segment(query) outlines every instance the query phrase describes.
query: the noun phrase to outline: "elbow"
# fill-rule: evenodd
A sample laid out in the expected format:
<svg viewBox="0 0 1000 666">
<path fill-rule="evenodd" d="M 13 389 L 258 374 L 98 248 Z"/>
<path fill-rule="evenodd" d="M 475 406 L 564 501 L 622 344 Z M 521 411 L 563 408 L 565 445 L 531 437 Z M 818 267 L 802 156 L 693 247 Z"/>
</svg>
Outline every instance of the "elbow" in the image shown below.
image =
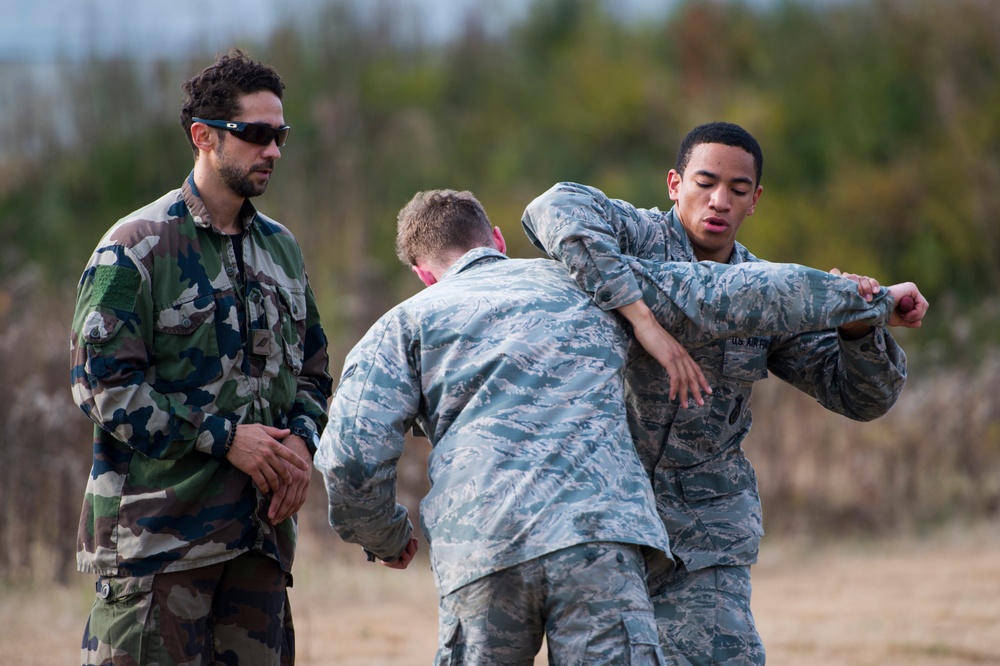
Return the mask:
<svg viewBox="0 0 1000 666">
<path fill-rule="evenodd" d="M 859 404 L 856 400 L 854 403 L 856 408 L 847 411 L 845 415 L 853 420 L 861 422 L 868 422 L 873 421 L 886 415 L 892 408 L 898 400 L 902 386 L 898 386 L 876 396 L 872 396 Z"/>
</svg>

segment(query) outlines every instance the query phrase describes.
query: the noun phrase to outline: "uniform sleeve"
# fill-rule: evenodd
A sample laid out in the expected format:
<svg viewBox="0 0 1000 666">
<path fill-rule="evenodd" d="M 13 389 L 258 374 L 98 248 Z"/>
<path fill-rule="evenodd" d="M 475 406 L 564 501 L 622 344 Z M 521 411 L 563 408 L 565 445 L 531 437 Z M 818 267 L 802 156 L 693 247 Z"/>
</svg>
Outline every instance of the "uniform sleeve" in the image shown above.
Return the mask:
<svg viewBox="0 0 1000 666">
<path fill-rule="evenodd" d="M 775 375 L 813 397 L 827 409 L 858 421 L 869 421 L 886 414 L 899 397 L 906 380 L 906 355 L 888 331 L 880 327 L 874 329 L 869 335 L 857 340 L 845 340 L 834 330 L 789 336 L 776 342 L 769 355 L 768 367 Z"/>
<path fill-rule="evenodd" d="M 330 405 L 329 420 L 323 432 L 315 463 L 324 475 L 329 501 L 329 518 L 331 526 L 346 541 L 359 544 L 382 560 L 395 559 L 405 547 L 412 531 L 406 508 L 398 503 L 396 493 L 397 463 L 403 451 L 405 433 L 412 423 L 419 408 L 421 392 L 415 356 L 410 341 L 416 338 L 408 332 L 405 318 L 395 309 L 378 321 L 346 358 L 340 383 Z"/>
<path fill-rule="evenodd" d="M 224 418 L 210 414 L 176 394 L 165 394 L 152 389 L 156 371 L 151 356 L 153 332 L 153 308 L 148 279 L 126 247 L 114 245 L 98 249 L 81 278 L 71 334 L 71 386 L 74 400 L 92 421 L 122 442 L 149 458 L 178 459 L 197 449 L 221 458 L 232 424 Z"/>
<path fill-rule="evenodd" d="M 315 297 L 307 281 L 306 286 L 306 304 L 307 308 L 306 333 L 304 343 L 303 366 L 297 378 L 297 392 L 289 414 L 289 428 L 303 428 L 321 434 L 327 422 L 327 409 L 333 382 L 329 372 L 328 340 L 321 325 Z M 307 440 L 307 446 L 311 447 L 312 443 Z"/>
<path fill-rule="evenodd" d="M 858 294 L 855 282 L 826 272 L 793 264 L 750 262 L 732 265 L 711 262 L 675 263 L 631 259 L 631 263 L 643 291 L 643 297 L 661 324 L 684 344 L 731 336 L 777 335 L 768 356 L 768 370 L 818 400 L 827 409 L 863 422 L 885 415 L 901 393 L 907 375 L 905 354 L 885 328 L 895 303 L 884 288 L 868 303 Z M 852 341 L 842 339 L 835 329 L 850 322 L 863 322 L 876 328 L 864 339 Z"/>
<path fill-rule="evenodd" d="M 624 256 L 655 256 L 654 247 L 661 238 L 662 230 L 657 222 L 651 219 L 648 212 L 634 207 L 623 201 L 609 199 L 601 190 L 574 183 L 561 183 L 554 186 L 529 204 L 522 217 L 522 226 L 532 243 L 549 256 L 564 263 L 577 283 L 594 298 L 595 303 L 604 310 L 611 310 L 633 302 L 642 297 L 638 284 Z"/>
<path fill-rule="evenodd" d="M 835 328 L 851 322 L 860 322 L 879 327 L 887 323 L 893 304 L 887 290 L 879 291 L 870 303 L 858 294 L 856 282 L 830 273 L 795 264 L 760 262 L 747 262 L 734 265 L 711 262 L 658 262 L 628 257 L 628 262 L 637 278 L 644 300 L 663 327 L 685 344 L 732 336 L 777 335 Z"/>
</svg>

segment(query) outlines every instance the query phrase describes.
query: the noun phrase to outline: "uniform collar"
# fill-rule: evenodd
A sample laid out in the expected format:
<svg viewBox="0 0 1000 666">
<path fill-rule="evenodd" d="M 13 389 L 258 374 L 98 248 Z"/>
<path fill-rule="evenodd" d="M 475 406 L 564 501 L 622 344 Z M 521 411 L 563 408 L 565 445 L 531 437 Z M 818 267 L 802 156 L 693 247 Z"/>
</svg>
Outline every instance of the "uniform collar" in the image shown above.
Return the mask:
<svg viewBox="0 0 1000 666">
<path fill-rule="evenodd" d="M 196 226 L 207 229 L 215 228 L 212 218 L 199 193 L 194 180 L 194 171 L 192 170 L 182 186 L 182 196 L 190 214 Z M 249 199 L 244 199 L 239 215 L 242 219 L 244 232 L 248 230 L 257 218 L 258 212 Z"/>
<path fill-rule="evenodd" d="M 506 255 L 493 248 L 481 247 L 469 251 L 456 261 L 445 273 L 441 278 L 442 281 L 452 276 L 462 272 L 476 264 L 477 264 L 509 259 Z"/>
<path fill-rule="evenodd" d="M 690 262 L 698 262 L 692 243 L 680 219 L 675 205 L 667 213 L 668 220 L 667 231 L 670 237 L 670 241 L 678 243 L 682 249 L 683 254 Z M 737 241 L 730 256 L 728 264 L 733 265 L 739 264 L 753 259 L 753 255 Z"/>
</svg>

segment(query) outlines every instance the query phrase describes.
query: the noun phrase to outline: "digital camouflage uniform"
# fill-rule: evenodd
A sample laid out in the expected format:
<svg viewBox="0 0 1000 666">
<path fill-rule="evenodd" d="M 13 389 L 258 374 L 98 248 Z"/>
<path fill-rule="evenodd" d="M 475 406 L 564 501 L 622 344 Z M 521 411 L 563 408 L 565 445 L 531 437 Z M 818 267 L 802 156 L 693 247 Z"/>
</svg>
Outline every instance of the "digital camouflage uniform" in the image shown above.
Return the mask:
<svg viewBox="0 0 1000 666">
<path fill-rule="evenodd" d="M 209 567 L 252 551 L 262 553 L 286 572 L 291 570 L 297 531 L 294 517 L 274 526 L 266 520 L 270 498 L 261 495 L 250 477 L 225 460 L 224 449 L 231 430 L 238 424 L 260 424 L 318 432 L 326 425 L 326 403 L 332 389 L 325 339 L 298 244 L 286 228 L 256 211 L 247 200 L 242 210 L 244 275 L 239 275 L 231 237 L 216 230 L 194 185 L 192 173 L 181 187 L 117 222 L 101 240 L 80 280 L 71 344 L 71 377 L 74 400 L 95 423 L 94 464 L 85 494 L 79 533 L 78 569 L 99 575 L 96 609 L 105 604 L 134 605 L 134 592 L 148 592 L 154 575 Z M 92 617 L 84 647 L 97 648 L 104 640 Z"/>
<path fill-rule="evenodd" d="M 331 521 L 345 539 L 358 542 L 385 559 L 399 554 L 411 531 L 404 509 L 394 502 L 395 463 L 401 453 L 403 433 L 415 421 L 435 444 L 430 459 L 431 491 L 420 507 L 442 596 L 441 653 L 462 663 L 518 663 L 538 650 L 519 643 L 517 630 L 541 641 L 542 625 L 527 611 L 543 603 L 536 590 L 561 569 L 577 573 L 564 604 L 550 600 L 547 644 L 558 649 L 568 627 L 581 626 L 594 642 L 565 649 L 587 663 L 621 663 L 621 656 L 598 648 L 607 580 L 567 562 L 592 557 L 567 545 L 590 542 L 587 532 L 604 541 L 635 543 L 649 522 L 641 501 L 615 506 L 640 489 L 616 497 L 610 490 L 623 484 L 648 486 L 620 438 L 627 437 L 621 380 L 625 342 L 622 331 L 578 290 L 559 265 L 546 261 L 505 260 L 492 249 L 469 252 L 439 283 L 394 309 L 377 323 L 348 357 L 316 465 L 325 469 L 331 500 Z M 737 269 L 717 264 L 630 261 L 657 319 L 690 339 L 706 341 L 733 333 L 819 328 L 855 321 L 885 323 L 892 305 L 883 295 L 868 305 L 850 280 L 800 266 L 762 263 Z M 463 644 L 460 635 L 498 639 L 511 652 L 469 656 L 477 649 Z M 581 511 L 597 519 L 587 531 L 580 531 Z M 663 558 L 650 558 L 656 572 L 669 573 Z M 568 455 L 578 443 L 594 449 L 585 455 Z M 624 554 L 614 553 L 618 565 L 628 567 Z M 613 616 L 618 627 L 635 618 Z M 627 456 L 609 465 L 609 453 Z M 740 312 L 727 306 L 734 301 L 746 305 Z"/>
<path fill-rule="evenodd" d="M 528 663 L 542 643 L 539 604 L 582 603 L 551 577 L 551 589 L 519 606 L 489 607 L 489 594 L 477 605 L 448 603 L 449 595 L 509 568 L 544 559 L 546 569 L 572 581 L 571 570 L 587 566 L 593 585 L 585 590 L 610 637 L 578 633 L 550 646 L 553 663 L 568 663 L 596 650 L 636 654 L 637 664 L 661 664 L 652 609 L 645 586 L 640 549 L 669 552 L 666 534 L 655 510 L 651 489 L 632 444 L 625 419 L 623 384 L 626 336 L 616 317 L 593 306 L 557 263 L 546 260 L 510 260 L 495 250 L 482 248 L 468 252 L 437 283 L 392 309 L 378 321 L 348 355 L 315 462 L 325 475 L 330 501 L 330 523 L 345 540 L 360 544 L 382 560 L 396 558 L 412 534 L 406 510 L 396 499 L 396 464 L 403 449 L 405 433 L 416 424 L 433 444 L 428 466 L 431 489 L 421 503 L 421 520 L 442 605 L 438 664 Z M 593 545 L 594 560 L 588 559 L 586 545 Z M 596 557 L 610 547 L 613 556 Z"/>
<path fill-rule="evenodd" d="M 665 655 L 681 663 L 763 663 L 764 653 L 751 616 L 748 567 L 756 562 L 763 529 L 755 472 L 740 447 L 751 427 L 750 401 L 753 383 L 773 374 L 812 396 L 827 409 L 863 422 L 881 416 L 894 404 L 906 379 L 905 355 L 881 324 L 862 340 L 842 340 L 832 319 L 825 330 L 803 333 L 792 321 L 784 322 L 785 304 L 780 301 L 770 307 L 776 330 L 767 334 L 738 334 L 716 340 L 695 337 L 697 325 L 664 326 L 685 345 L 714 390 L 702 406 L 667 400 L 669 380 L 661 366 L 634 342 L 630 352 L 626 380 L 629 421 L 640 457 L 652 474 L 658 510 L 670 536 L 672 553 L 683 565 L 672 573 L 653 573 L 650 584 Z M 697 262 L 692 246 L 675 210 L 640 209 L 585 186 L 563 182 L 529 204 L 521 221 L 534 245 L 561 261 L 600 307 L 611 310 L 644 296 L 633 269 L 641 265 L 628 256 L 657 261 Z M 683 291 L 685 276 L 677 274 L 675 288 L 694 305 L 701 300 L 730 317 L 761 306 L 746 295 L 725 303 L 711 303 L 700 288 Z M 729 264 L 751 267 L 765 264 L 737 242 Z M 822 295 L 806 305 L 806 311 L 823 316 L 831 301 Z M 884 290 L 874 300 L 892 306 Z"/>
</svg>

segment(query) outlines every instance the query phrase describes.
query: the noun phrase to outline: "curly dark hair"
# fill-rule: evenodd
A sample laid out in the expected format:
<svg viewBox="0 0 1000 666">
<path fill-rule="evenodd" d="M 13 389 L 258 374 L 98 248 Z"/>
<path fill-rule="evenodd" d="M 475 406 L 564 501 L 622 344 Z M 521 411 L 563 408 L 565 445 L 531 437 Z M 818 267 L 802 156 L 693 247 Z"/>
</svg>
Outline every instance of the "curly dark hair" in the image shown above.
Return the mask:
<svg viewBox="0 0 1000 666">
<path fill-rule="evenodd" d="M 240 113 L 240 97 L 260 91 L 269 91 L 282 98 L 284 85 L 278 73 L 271 67 L 251 58 L 242 50 L 234 48 L 182 85 L 186 96 L 180 112 L 181 125 L 196 157 L 199 153 L 192 140 L 190 130 L 193 117 L 227 120 Z"/>
</svg>

